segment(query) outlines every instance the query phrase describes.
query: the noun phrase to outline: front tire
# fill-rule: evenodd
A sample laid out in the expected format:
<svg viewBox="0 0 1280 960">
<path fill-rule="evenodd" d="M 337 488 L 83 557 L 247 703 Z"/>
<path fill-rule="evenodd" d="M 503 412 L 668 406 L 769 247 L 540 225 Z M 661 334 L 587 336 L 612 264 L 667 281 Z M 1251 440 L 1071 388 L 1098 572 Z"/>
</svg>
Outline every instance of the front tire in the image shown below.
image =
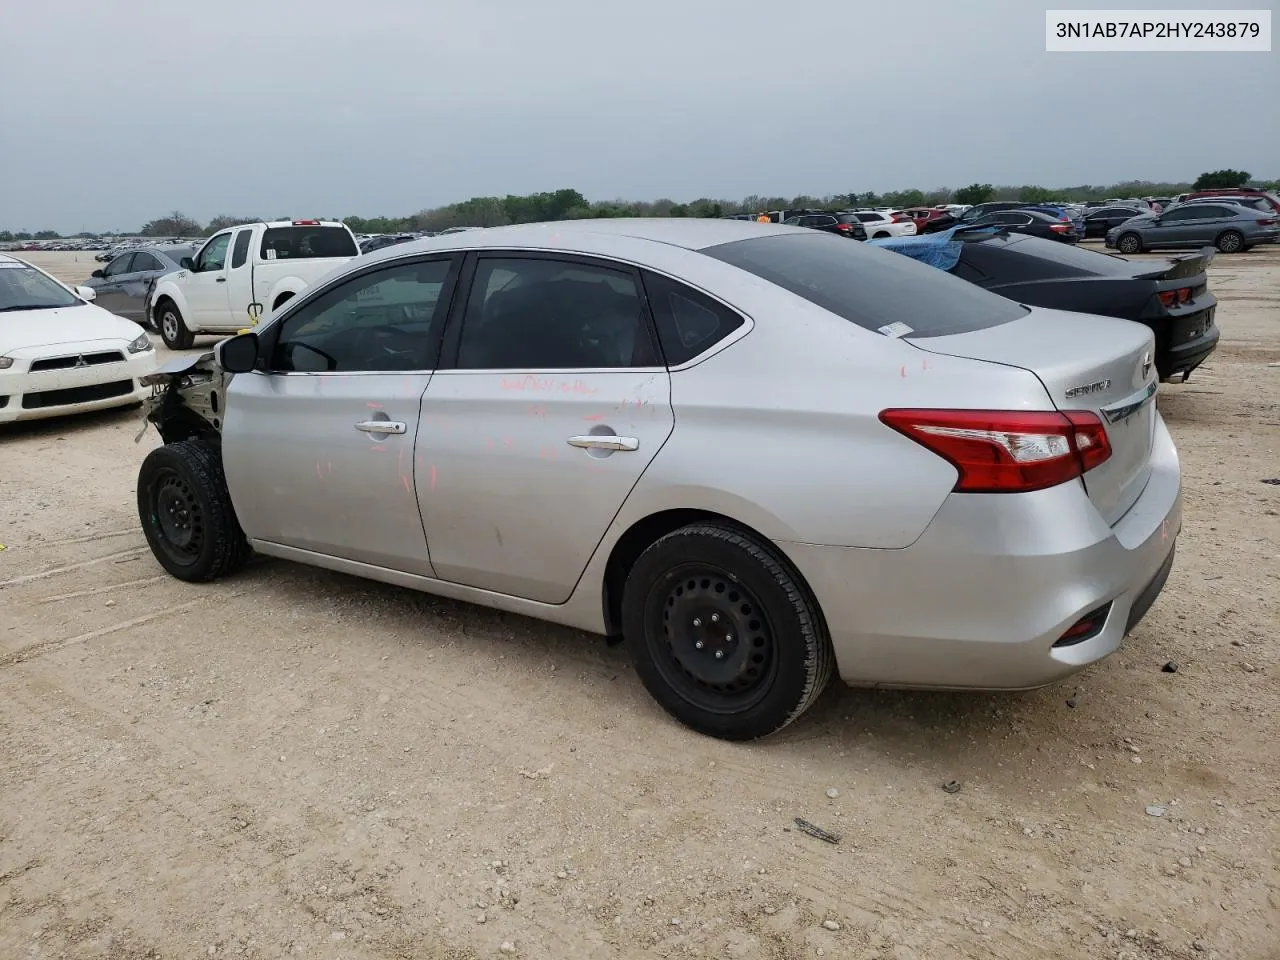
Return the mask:
<svg viewBox="0 0 1280 960">
<path fill-rule="evenodd" d="M 167 347 L 172 350 L 187 349 L 191 347 L 194 341 L 194 335 L 187 327 L 180 311 L 172 301 L 166 299 L 161 301 L 156 310 L 159 329 L 162 340 Z"/>
<path fill-rule="evenodd" d="M 1241 252 L 1244 248 L 1244 239 L 1242 234 L 1234 230 L 1228 230 L 1219 235 L 1215 241 L 1215 245 L 1218 250 L 1223 253 L 1232 253 Z"/>
<path fill-rule="evenodd" d="M 622 606 L 623 635 L 636 669 L 649 693 L 673 717 L 699 733 L 737 742 L 774 734 L 803 714 L 824 690 L 832 675 L 834 655 L 824 620 L 806 586 L 770 546 L 735 528 L 714 524 L 694 524 L 665 535 L 643 552 L 631 569 L 624 588 Z"/>
<path fill-rule="evenodd" d="M 146 457 L 140 469 L 137 486 L 138 512 L 146 539 L 157 561 L 174 577 L 191 582 L 203 582 L 230 574 L 244 564 L 251 552 L 235 514 L 228 491 L 219 451 L 206 439 L 194 438 L 156 448 Z"/>
<path fill-rule="evenodd" d="M 1130 255 L 1137 254 L 1142 252 L 1142 242 L 1140 236 L 1135 233 L 1127 233 L 1118 238 L 1116 246 L 1118 251 L 1123 254 Z"/>
</svg>

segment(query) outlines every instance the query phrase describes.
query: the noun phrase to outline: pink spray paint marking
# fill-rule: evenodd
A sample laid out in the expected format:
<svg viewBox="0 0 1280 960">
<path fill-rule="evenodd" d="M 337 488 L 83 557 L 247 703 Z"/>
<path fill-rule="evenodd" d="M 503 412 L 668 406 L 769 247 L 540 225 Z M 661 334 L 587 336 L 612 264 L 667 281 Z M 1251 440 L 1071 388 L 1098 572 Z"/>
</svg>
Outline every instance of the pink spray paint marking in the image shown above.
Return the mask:
<svg viewBox="0 0 1280 960">
<path fill-rule="evenodd" d="M 604 419 L 606 415 L 601 413 L 587 415 L 583 419 L 586 421 L 599 421 Z"/>
<path fill-rule="evenodd" d="M 900 369 L 900 375 L 903 379 L 904 378 L 906 377 L 906 373 L 905 366 L 904 364 Z"/>
<path fill-rule="evenodd" d="M 430 487 L 433 491 L 436 487 L 438 474 L 436 465 L 432 464 L 430 467 Z"/>
<path fill-rule="evenodd" d="M 404 488 L 408 493 L 412 493 L 411 485 L 408 477 L 402 474 L 400 479 Z"/>
<path fill-rule="evenodd" d="M 378 410 L 383 408 L 383 404 L 371 401 L 366 401 L 366 407 L 370 409 Z"/>
</svg>

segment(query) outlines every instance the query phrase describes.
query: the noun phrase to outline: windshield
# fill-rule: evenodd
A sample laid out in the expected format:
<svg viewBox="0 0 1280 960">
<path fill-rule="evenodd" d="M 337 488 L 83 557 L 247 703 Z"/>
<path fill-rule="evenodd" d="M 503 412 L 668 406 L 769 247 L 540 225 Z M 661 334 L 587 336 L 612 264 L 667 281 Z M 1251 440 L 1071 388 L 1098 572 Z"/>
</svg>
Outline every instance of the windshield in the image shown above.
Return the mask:
<svg viewBox="0 0 1280 960">
<path fill-rule="evenodd" d="M 0 312 L 81 306 L 83 302 L 58 283 L 25 263 L 15 262 L 0 262 Z"/>
<path fill-rule="evenodd" d="M 993 327 L 1026 316 L 1027 308 L 911 258 L 842 239 L 835 235 L 814 232 L 735 241 L 706 248 L 700 252 L 755 275 L 870 331 L 903 330 L 908 338 L 949 335 Z"/>
</svg>

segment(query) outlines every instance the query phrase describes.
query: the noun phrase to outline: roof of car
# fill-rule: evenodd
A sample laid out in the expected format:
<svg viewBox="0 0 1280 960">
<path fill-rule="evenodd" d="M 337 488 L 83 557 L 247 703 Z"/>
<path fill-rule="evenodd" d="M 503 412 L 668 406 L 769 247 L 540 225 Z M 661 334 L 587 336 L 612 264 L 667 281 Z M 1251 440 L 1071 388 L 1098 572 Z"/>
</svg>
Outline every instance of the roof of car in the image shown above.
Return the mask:
<svg viewBox="0 0 1280 960">
<path fill-rule="evenodd" d="M 619 236 L 660 243 L 692 250 L 699 250 L 723 244 L 762 236 L 764 232 L 810 234 L 806 228 L 715 218 L 607 218 L 547 222 L 493 227 L 425 238 L 385 248 L 367 256 L 372 257 L 394 250 L 398 258 L 419 250 L 452 249 L 463 247 L 543 246 L 577 238 Z"/>
</svg>

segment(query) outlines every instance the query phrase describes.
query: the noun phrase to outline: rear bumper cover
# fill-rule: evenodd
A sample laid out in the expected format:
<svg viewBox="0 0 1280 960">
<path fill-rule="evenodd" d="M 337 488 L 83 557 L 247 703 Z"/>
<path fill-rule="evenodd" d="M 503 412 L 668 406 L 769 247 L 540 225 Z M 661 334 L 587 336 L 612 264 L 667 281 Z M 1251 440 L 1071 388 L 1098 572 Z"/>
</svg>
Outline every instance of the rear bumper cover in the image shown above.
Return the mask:
<svg viewBox="0 0 1280 960">
<path fill-rule="evenodd" d="M 1157 420 L 1152 456 L 1152 474 L 1142 495 L 1114 527 L 1106 526 L 1078 481 L 1024 495 L 951 494 L 920 540 L 904 550 L 877 550 L 784 542 L 779 544 L 809 583 L 826 617 L 841 678 L 850 685 L 950 689 L 1025 690 L 1057 681 L 1112 653 L 1164 588 L 1181 524 L 1181 483 L 1177 452 L 1162 420 Z M 1056 648 L 1052 644 L 1083 615 L 1111 603 L 1104 627 L 1084 642 Z"/>
</svg>

